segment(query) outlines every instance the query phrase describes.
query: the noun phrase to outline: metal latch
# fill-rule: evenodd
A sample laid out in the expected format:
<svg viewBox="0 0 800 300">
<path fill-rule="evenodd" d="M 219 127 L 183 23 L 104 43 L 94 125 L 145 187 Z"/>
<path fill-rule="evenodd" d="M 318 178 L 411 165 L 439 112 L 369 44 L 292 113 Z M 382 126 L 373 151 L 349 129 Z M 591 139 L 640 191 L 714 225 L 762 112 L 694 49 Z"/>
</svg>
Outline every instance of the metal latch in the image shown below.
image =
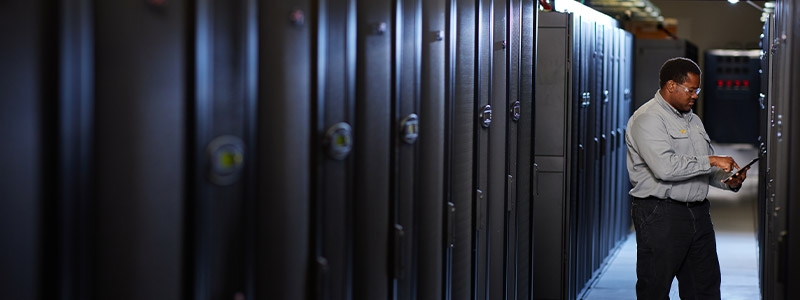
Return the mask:
<svg viewBox="0 0 800 300">
<path fill-rule="evenodd" d="M 512 105 L 510 111 L 512 119 L 512 120 L 516 122 L 519 121 L 519 120 L 521 116 L 521 105 L 520 101 L 515 101 Z"/>
<path fill-rule="evenodd" d="M 408 144 L 413 144 L 417 140 L 419 133 L 419 123 L 418 116 L 412 113 L 406 117 L 402 120 L 400 125 L 401 129 L 401 137 L 404 142 Z"/>
<path fill-rule="evenodd" d="M 229 185 L 235 182 L 240 176 L 244 161 L 244 142 L 238 137 L 230 135 L 224 135 L 213 139 L 209 144 L 207 148 L 207 153 L 209 161 L 209 180 L 213 183 L 219 185 Z"/>
<path fill-rule="evenodd" d="M 492 109 L 490 105 L 485 105 L 483 109 L 480 113 L 479 118 L 480 118 L 482 127 L 487 128 L 489 127 L 492 121 Z"/>
<path fill-rule="evenodd" d="M 352 135 L 352 130 L 349 124 L 341 122 L 330 127 L 326 132 L 324 144 L 327 149 L 327 152 L 330 157 L 337 160 L 343 160 L 348 156 L 351 151 L 353 146 Z"/>
</svg>

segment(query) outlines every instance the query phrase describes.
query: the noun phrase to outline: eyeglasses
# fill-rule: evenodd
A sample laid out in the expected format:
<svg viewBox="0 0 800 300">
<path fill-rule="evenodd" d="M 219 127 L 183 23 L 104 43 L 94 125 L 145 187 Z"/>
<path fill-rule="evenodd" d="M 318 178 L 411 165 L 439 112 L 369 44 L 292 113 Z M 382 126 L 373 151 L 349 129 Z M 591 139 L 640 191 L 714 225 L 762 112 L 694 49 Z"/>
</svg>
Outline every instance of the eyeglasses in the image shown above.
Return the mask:
<svg viewBox="0 0 800 300">
<path fill-rule="evenodd" d="M 702 88 L 690 89 L 680 84 L 676 83 L 679 86 L 683 87 L 685 92 L 690 93 L 694 93 L 692 94 L 699 95 Z"/>
</svg>

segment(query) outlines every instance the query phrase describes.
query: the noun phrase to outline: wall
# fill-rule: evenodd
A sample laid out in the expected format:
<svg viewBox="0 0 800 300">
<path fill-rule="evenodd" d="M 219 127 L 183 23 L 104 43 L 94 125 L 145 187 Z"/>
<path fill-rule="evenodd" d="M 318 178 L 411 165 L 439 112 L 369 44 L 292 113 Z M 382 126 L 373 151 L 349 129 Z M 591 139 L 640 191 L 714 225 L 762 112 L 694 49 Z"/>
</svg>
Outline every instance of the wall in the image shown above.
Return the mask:
<svg viewBox="0 0 800 300">
<path fill-rule="evenodd" d="M 699 59 L 698 64 L 703 68 L 705 51 L 711 49 L 754 49 L 759 48 L 759 40 L 763 24 L 760 20 L 761 12 L 743 1 L 736 4 L 731 4 L 726 1 L 668 0 L 650 0 L 654 5 L 658 7 L 665 18 L 674 18 L 678 20 L 678 37 L 686 39 L 698 46 Z M 703 117 L 702 104 L 697 104 L 695 111 Z M 764 1 L 753 1 L 757 6 L 764 7 Z"/>
</svg>

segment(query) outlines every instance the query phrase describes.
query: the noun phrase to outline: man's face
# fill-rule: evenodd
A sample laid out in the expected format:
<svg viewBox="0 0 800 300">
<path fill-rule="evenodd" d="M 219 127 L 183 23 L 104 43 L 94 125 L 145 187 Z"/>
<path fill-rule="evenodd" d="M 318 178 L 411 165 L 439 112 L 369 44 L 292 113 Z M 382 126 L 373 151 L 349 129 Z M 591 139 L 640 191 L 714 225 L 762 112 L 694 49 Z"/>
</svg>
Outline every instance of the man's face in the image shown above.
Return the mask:
<svg viewBox="0 0 800 300">
<path fill-rule="evenodd" d="M 700 88 L 700 77 L 698 74 L 688 73 L 688 77 L 685 83 L 679 83 L 670 80 L 669 87 L 669 92 L 670 99 L 666 99 L 670 105 L 671 105 L 679 111 L 685 113 L 690 111 L 698 98 L 698 92 Z"/>
</svg>

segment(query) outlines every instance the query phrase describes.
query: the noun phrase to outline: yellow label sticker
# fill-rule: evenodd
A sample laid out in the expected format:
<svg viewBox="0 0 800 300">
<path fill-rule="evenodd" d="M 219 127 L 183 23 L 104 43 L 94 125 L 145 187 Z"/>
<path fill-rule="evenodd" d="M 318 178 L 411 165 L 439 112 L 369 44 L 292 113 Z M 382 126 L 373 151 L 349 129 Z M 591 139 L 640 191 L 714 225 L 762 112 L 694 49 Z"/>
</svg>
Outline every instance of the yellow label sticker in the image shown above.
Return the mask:
<svg viewBox="0 0 800 300">
<path fill-rule="evenodd" d="M 685 129 L 681 129 L 683 130 L 680 130 L 681 135 L 682 134 L 686 134 L 686 130 Z"/>
</svg>

